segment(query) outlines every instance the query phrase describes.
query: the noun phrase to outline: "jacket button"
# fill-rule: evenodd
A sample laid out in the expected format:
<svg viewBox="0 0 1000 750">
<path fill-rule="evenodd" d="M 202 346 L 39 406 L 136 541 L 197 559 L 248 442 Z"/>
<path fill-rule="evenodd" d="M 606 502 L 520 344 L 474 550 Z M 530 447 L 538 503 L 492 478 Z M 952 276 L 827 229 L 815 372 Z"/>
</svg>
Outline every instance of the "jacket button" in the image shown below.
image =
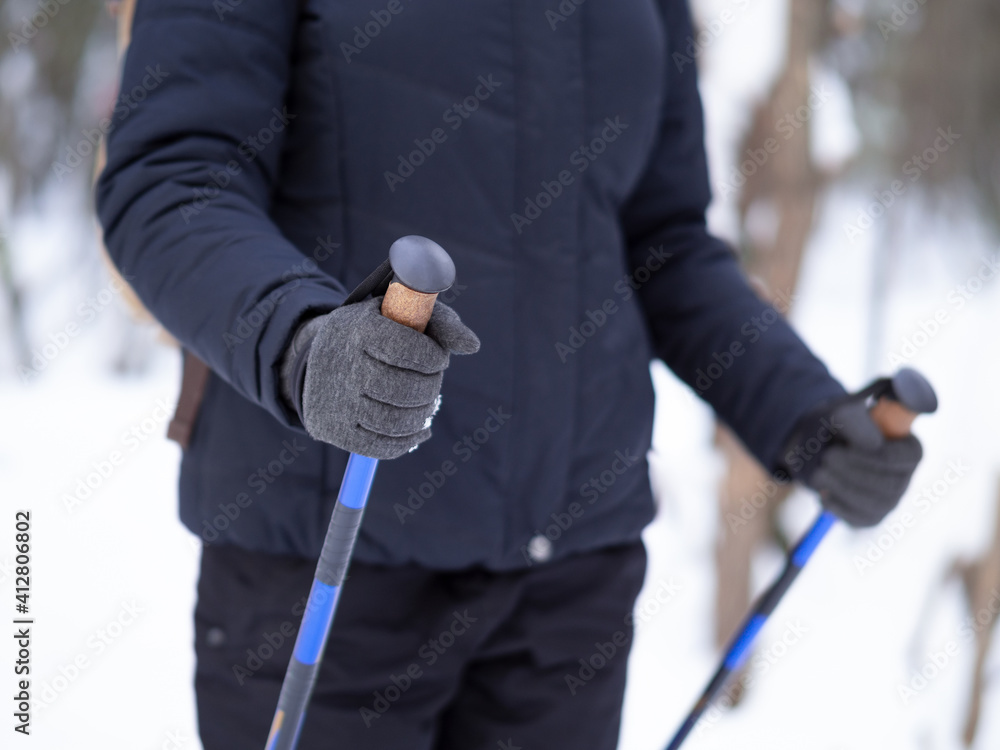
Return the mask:
<svg viewBox="0 0 1000 750">
<path fill-rule="evenodd" d="M 205 638 L 207 647 L 218 648 L 224 645 L 228 639 L 224 630 L 217 627 L 208 628 Z"/>
<path fill-rule="evenodd" d="M 546 537 L 542 535 L 536 535 L 529 540 L 528 549 L 531 559 L 538 563 L 545 562 L 551 558 L 553 549 L 552 542 Z"/>
</svg>

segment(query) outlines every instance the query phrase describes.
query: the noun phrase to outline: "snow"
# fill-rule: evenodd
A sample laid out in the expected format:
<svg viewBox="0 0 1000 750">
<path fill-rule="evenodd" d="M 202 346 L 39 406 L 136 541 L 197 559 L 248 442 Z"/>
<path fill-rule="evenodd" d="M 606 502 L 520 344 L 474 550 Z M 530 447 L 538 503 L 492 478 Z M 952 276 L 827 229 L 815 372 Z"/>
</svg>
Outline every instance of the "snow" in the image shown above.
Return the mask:
<svg viewBox="0 0 1000 750">
<path fill-rule="evenodd" d="M 995 377 L 1000 370 L 1000 292 L 995 278 L 973 293 L 970 285 L 994 251 L 972 219 L 959 211 L 931 220 L 915 189 L 852 242 L 843 230 L 885 185 L 840 182 L 824 196 L 792 315 L 798 330 L 849 388 L 906 364 L 924 371 L 937 388 L 942 409 L 915 425 L 926 455 L 901 506 L 876 530 L 834 528 L 762 633 L 749 691 L 738 709 L 709 714 L 710 724 L 687 742 L 689 750 L 744 747 L 832 750 L 957 750 L 975 653 L 963 624 L 969 610 L 950 564 L 981 554 L 995 527 L 1000 454 L 993 427 L 1000 419 Z M 0 380 L 0 463 L 6 499 L 0 519 L 0 601 L 12 602 L 14 510 L 30 507 L 32 527 L 33 690 L 47 704 L 34 710 L 31 748 L 197 749 L 193 693 L 192 612 L 199 546 L 177 520 L 175 490 L 179 448 L 165 440 L 164 403 L 173 404 L 180 376 L 177 352 L 160 348 L 145 376 L 111 376 L 107 365 L 121 317 L 116 300 L 67 343 L 39 376 L 26 383 L 12 375 Z M 661 513 L 645 534 L 650 556 L 624 711 L 621 750 L 662 749 L 713 671 L 719 656 L 712 642 L 716 486 L 723 466 L 711 446 L 712 413 L 663 367 L 653 364 L 658 409 L 651 472 Z M 734 13 L 700 54 L 713 186 L 732 168 L 750 104 L 766 92 L 784 53 L 780 31 L 788 19 L 784 0 L 706 0 L 695 5 L 703 26 Z M 37 213 L 18 218 L 7 239 L 18 248 L 18 278 L 49 289 L 29 307 L 33 343 L 40 347 L 78 317 L 79 305 L 109 285 L 95 266 L 79 267 L 79 254 L 66 252 L 91 225 L 80 207 L 46 194 Z M 829 80 L 835 100 L 816 111 L 813 150 L 832 169 L 854 153 L 857 136 L 842 85 Z M 986 688 L 977 750 L 1000 747 L 1000 692 Z M 814 496 L 799 489 L 781 517 L 792 537 L 804 531 L 818 509 Z M 763 589 L 783 562 L 775 550 L 763 550 L 752 566 L 754 582 Z M 732 201 L 720 200 L 711 209 L 712 226 L 725 237 L 736 236 Z M 905 701 L 899 691 L 919 669 L 938 673 Z M 13 638 L 0 638 L 0 665 L 14 662 Z M 17 86 L 27 72 L 7 69 L 2 85 Z M 78 502 L 69 499 L 88 478 L 95 488 Z M 987 676 L 1000 670 L 1000 649 L 988 657 Z M 78 220 L 49 220 L 70 213 Z"/>
<path fill-rule="evenodd" d="M 167 413 L 158 404 L 173 405 L 177 386 L 176 357 L 164 355 L 149 377 L 134 381 L 98 377 L 84 368 L 54 361 L 53 370 L 29 385 L 9 380 L 0 390 L 0 407 L 9 427 L 0 433 L 0 462 L 7 500 L 0 524 L 0 598 L 10 603 L 14 596 L 14 511 L 31 509 L 31 592 L 33 693 L 37 699 L 29 748 L 159 748 L 171 730 L 192 738 L 187 747 L 196 748 L 191 684 L 193 665 L 191 652 L 193 592 L 199 549 L 176 519 L 175 494 L 178 448 L 163 438 Z M 3 664 L 14 663 L 13 639 L 5 638 L 2 650 Z"/>
</svg>

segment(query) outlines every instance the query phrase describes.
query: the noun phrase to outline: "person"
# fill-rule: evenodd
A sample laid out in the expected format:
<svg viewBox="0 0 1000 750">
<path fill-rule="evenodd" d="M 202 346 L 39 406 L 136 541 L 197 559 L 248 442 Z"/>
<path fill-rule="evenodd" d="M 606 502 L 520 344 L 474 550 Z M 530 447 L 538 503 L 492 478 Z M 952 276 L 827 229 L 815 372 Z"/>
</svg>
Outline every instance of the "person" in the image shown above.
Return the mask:
<svg viewBox="0 0 1000 750">
<path fill-rule="evenodd" d="M 646 570 L 640 533 L 655 514 L 646 462 L 654 411 L 649 361 L 659 357 L 714 408 L 766 468 L 822 490 L 826 506 L 854 525 L 874 525 L 897 503 L 921 454 L 917 439 L 883 440 L 860 400 L 849 395 L 778 314 L 751 291 L 730 248 L 707 232 L 704 215 L 710 197 L 694 65 L 676 65 L 669 54 L 693 34 L 685 0 L 594 2 L 285 0 L 143 0 L 137 8 L 121 86 L 145 97 L 111 132 L 96 199 L 109 253 L 146 305 L 195 359 L 211 368 L 181 461 L 180 518 L 204 542 L 195 615 L 196 691 L 201 739 L 206 750 L 262 747 L 349 449 L 385 459 L 379 469 L 299 746 L 460 750 L 553 746 L 610 749 L 617 745 L 633 606 Z M 438 241 L 454 257 L 459 281 L 437 304 L 425 336 L 378 316 L 378 298 L 344 305 L 348 294 L 405 234 Z"/>
</svg>

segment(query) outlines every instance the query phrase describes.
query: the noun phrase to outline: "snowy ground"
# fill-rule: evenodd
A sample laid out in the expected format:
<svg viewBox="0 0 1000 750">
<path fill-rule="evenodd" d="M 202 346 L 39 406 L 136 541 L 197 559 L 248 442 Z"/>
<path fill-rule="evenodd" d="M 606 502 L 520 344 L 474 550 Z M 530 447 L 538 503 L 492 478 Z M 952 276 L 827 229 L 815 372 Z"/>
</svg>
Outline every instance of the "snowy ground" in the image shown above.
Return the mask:
<svg viewBox="0 0 1000 750">
<path fill-rule="evenodd" d="M 968 694 L 974 649 L 961 625 L 968 611 L 947 566 L 980 553 L 994 527 L 1000 452 L 992 427 L 1000 418 L 995 379 L 1000 369 L 1000 291 L 995 280 L 967 299 L 955 290 L 973 279 L 991 249 L 959 215 L 937 225 L 922 216 L 916 200 L 902 202 L 852 244 L 843 231 L 878 184 L 831 190 L 807 257 L 793 319 L 807 340 L 850 388 L 860 386 L 876 372 L 892 372 L 902 361 L 925 372 L 938 389 L 942 410 L 916 426 L 926 457 L 901 508 L 874 532 L 835 528 L 761 636 L 753 684 L 741 708 L 718 715 L 686 746 L 693 750 L 748 748 L 839 750 L 949 750 L 956 749 Z M 177 386 L 177 355 L 164 348 L 147 377 L 132 379 L 106 377 L 103 357 L 113 313 L 71 341 L 41 377 L 28 386 L 11 376 L 0 381 L 0 468 L 6 501 L 0 514 L 0 600 L 4 613 L 14 597 L 14 511 L 31 509 L 32 543 L 33 691 L 46 704 L 33 712 L 33 737 L 16 745 L 2 726 L 3 747 L 118 750 L 197 749 L 192 692 L 191 613 L 199 548 L 175 518 L 176 446 L 166 441 L 163 402 L 173 404 Z M 718 657 L 711 643 L 715 485 L 721 467 L 710 446 L 711 416 L 700 402 L 657 365 L 657 421 L 653 476 L 662 512 L 646 534 L 652 565 L 638 605 L 640 627 L 633 653 L 621 748 L 627 750 L 661 749 L 708 678 Z M 697 4 L 705 24 L 732 8 L 738 21 L 725 26 L 701 54 L 714 185 L 725 175 L 749 99 L 763 91 L 783 51 L 774 31 L 785 22 L 781 0 L 704 0 Z M 874 252 L 885 242 L 899 248 L 883 291 L 878 343 L 869 348 Z M 824 110 L 820 151 L 833 161 L 850 151 L 852 135 L 837 100 Z M 31 266 L 21 272 L 49 279 L 56 242 L 43 226 L 32 229 Z M 82 297 L 70 278 L 61 296 L 73 303 L 39 311 L 41 336 L 64 329 Z M 1000 747 L 1000 691 L 986 693 L 978 750 Z M 813 498 L 801 491 L 786 508 L 787 526 L 797 534 L 817 511 Z M 778 571 L 781 556 L 766 550 L 753 566 L 761 587 Z M 732 207 L 722 200 L 713 208 L 713 224 L 724 234 L 732 233 Z M 906 698 L 900 692 L 920 669 L 937 674 Z M 13 664 L 13 638 L 0 638 L 0 665 Z M 881 559 L 859 570 L 873 543 L 886 548 Z M 67 501 L 89 477 L 95 486 L 88 497 Z M 1000 670 L 1000 649 L 993 649 L 986 674 Z M 925 332 L 942 312 L 946 319 L 931 336 Z M 677 591 L 662 605 L 655 597 L 667 589 Z"/>
<path fill-rule="evenodd" d="M 176 519 L 175 487 L 178 448 L 164 439 L 165 423 L 160 401 L 171 404 L 176 392 L 174 369 L 165 359 L 152 377 L 135 382 L 97 379 L 76 371 L 26 388 L 9 383 L 0 390 L 0 404 L 7 426 L 0 435 L 0 458 L 6 499 L 2 518 L 0 591 L 5 613 L 14 598 L 13 553 L 15 509 L 30 509 L 32 529 L 31 616 L 35 618 L 32 647 L 33 693 L 37 699 L 32 737 L 24 746 L 49 749 L 74 747 L 132 750 L 161 748 L 172 730 L 193 739 L 194 729 L 191 691 L 192 589 L 199 549 Z M 14 662 L 13 639 L 4 638 L 1 658 L 4 665 Z M 77 486 L 80 480 L 95 486 L 89 496 Z M 21 746 L 5 738 L 3 747 Z"/>
</svg>

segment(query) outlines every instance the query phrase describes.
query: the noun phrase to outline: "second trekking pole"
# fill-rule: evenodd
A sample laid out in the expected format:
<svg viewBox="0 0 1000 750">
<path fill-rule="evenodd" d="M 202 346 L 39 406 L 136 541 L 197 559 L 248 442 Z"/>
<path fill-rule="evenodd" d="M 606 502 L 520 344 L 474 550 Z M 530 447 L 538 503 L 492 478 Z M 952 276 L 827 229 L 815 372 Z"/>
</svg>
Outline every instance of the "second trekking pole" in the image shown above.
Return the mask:
<svg viewBox="0 0 1000 750">
<path fill-rule="evenodd" d="M 782 573 L 757 601 L 731 642 L 720 665 L 665 750 L 678 750 L 695 727 L 697 723 L 732 674 L 740 669 L 748 655 L 755 639 L 770 616 L 827 533 L 837 520 L 836 515 L 824 510 L 789 554 Z M 935 412 L 937 405 L 937 398 L 930 384 L 921 374 L 910 368 L 902 368 L 892 379 L 880 379 L 859 395 L 872 399 L 871 417 L 887 439 L 899 439 L 909 434 L 912 423 L 918 414 Z"/>
</svg>

